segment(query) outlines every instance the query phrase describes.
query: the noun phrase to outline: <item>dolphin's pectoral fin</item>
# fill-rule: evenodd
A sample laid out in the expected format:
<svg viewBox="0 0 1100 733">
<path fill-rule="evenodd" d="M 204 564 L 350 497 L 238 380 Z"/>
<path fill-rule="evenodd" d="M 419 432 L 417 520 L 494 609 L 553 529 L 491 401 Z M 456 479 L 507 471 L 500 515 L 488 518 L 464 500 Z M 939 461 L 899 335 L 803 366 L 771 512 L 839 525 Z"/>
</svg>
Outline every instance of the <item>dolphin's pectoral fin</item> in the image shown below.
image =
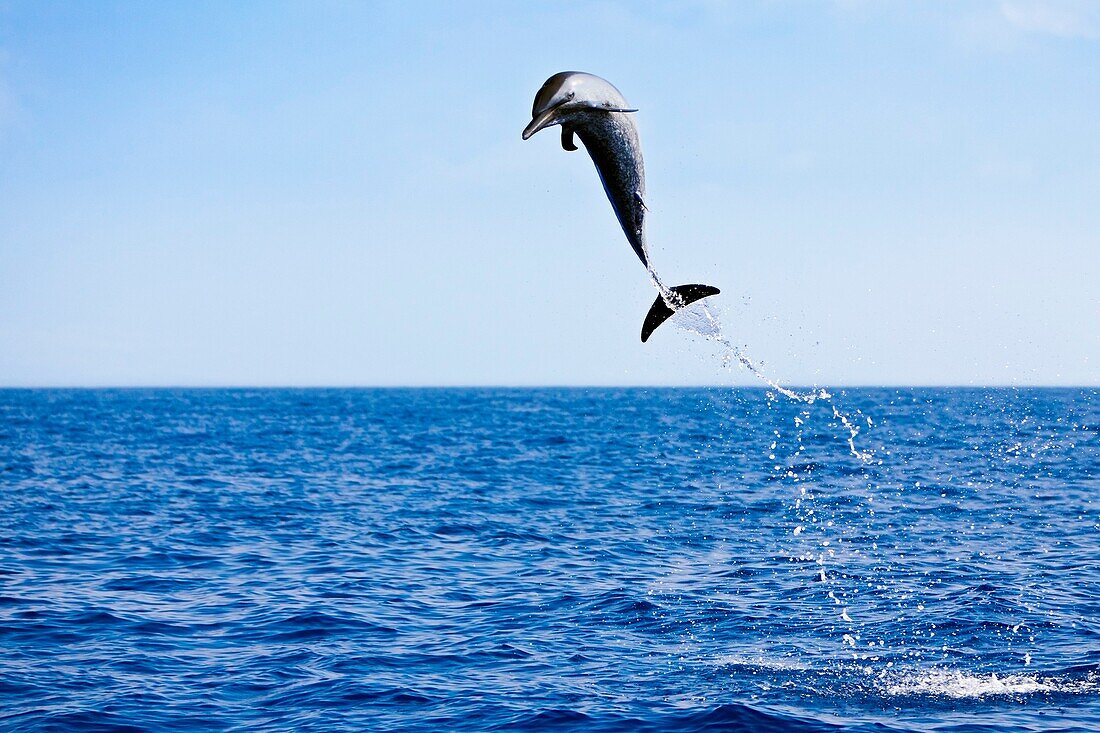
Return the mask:
<svg viewBox="0 0 1100 733">
<path fill-rule="evenodd" d="M 641 206 L 643 210 L 648 212 L 648 209 L 640 192 L 636 191 L 635 190 L 634 195 L 635 202 Z"/>
<path fill-rule="evenodd" d="M 561 144 L 564 150 L 572 152 L 579 150 L 574 140 L 574 130 L 572 127 L 563 124 L 561 127 Z"/>
<path fill-rule="evenodd" d="M 719 289 L 712 286 L 697 284 L 674 286 L 667 301 L 663 294 L 657 296 L 646 317 L 642 327 L 641 338 L 642 342 L 646 342 L 654 330 L 677 311 L 693 302 L 720 293 Z"/>
</svg>

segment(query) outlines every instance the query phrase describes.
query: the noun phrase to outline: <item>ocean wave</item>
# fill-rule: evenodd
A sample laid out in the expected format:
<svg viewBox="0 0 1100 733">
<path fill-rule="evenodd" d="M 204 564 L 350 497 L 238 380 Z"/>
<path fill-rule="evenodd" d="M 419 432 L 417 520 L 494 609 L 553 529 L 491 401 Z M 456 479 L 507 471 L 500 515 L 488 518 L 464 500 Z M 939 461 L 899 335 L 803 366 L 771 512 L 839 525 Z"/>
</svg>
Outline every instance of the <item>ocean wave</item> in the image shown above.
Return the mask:
<svg viewBox="0 0 1100 733">
<path fill-rule="evenodd" d="M 1073 426 L 1100 424 L 1100 394 L 1075 390 L 850 390 L 834 399 L 876 418 L 858 437 L 887 444 L 874 465 L 858 463 L 828 409 L 729 390 L 419 390 L 40 392 L 0 393 L 0 473 L 0 731 L 60 730 L 248 731 L 311 733 L 475 731 L 922 731 L 1100 731 L 1096 477 L 1100 444 Z M 1019 424 L 1051 450 L 1005 454 Z"/>
</svg>

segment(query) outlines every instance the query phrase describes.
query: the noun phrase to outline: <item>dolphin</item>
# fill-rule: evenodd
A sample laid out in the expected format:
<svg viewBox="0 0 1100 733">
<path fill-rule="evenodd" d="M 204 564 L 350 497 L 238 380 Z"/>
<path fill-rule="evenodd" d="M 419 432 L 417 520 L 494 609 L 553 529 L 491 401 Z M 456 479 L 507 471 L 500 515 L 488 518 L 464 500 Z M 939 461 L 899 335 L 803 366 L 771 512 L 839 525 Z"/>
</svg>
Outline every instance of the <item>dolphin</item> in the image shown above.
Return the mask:
<svg viewBox="0 0 1100 733">
<path fill-rule="evenodd" d="M 561 125 L 561 145 L 567 151 L 578 151 L 573 135 L 580 138 L 594 163 L 608 198 L 630 245 L 647 270 L 659 294 L 646 316 L 641 333 L 641 342 L 646 342 L 654 330 L 678 310 L 693 302 L 720 292 L 716 287 L 697 284 L 682 285 L 669 288 L 662 283 L 650 262 L 644 226 L 647 209 L 645 202 L 644 166 L 637 130 L 630 113 L 638 111 L 630 107 L 618 89 L 602 78 L 585 72 L 568 71 L 554 74 L 542 85 L 534 99 L 531 121 L 521 134 L 525 141 L 540 130 L 555 125 Z"/>
</svg>

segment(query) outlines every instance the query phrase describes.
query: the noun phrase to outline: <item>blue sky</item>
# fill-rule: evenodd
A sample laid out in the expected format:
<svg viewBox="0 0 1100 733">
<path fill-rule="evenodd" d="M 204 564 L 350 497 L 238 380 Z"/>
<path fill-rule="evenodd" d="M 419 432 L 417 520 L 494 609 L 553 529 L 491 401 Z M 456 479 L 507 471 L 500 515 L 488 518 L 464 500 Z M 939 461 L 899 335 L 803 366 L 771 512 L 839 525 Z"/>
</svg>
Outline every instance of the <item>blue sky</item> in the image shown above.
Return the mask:
<svg viewBox="0 0 1100 733">
<path fill-rule="evenodd" d="M 549 74 L 569 68 L 593 72 L 614 82 L 635 107 L 646 158 L 652 259 L 666 281 L 717 284 L 725 332 L 780 381 L 797 384 L 1100 384 L 1100 4 L 1084 2 L 881 3 L 877 2 L 233 3 L 16 3 L 0 1 L 0 383 L 10 385 L 753 384 L 747 372 L 722 372 L 709 346 L 667 325 L 643 346 L 637 332 L 654 294 L 611 213 L 587 155 L 561 151 L 555 130 L 521 141 L 534 93 Z"/>
</svg>

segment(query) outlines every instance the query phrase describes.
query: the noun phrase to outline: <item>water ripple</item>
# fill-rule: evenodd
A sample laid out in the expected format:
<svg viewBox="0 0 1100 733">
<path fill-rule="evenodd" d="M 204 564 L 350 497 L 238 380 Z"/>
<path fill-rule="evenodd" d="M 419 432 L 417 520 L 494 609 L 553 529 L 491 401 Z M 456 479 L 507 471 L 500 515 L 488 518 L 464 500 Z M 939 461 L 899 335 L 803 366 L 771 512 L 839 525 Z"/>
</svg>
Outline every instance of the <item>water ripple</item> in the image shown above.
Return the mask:
<svg viewBox="0 0 1100 733">
<path fill-rule="evenodd" d="M 466 390 L 146 390 L 0 391 L 0 728 L 7 731 L 673 731 L 1090 731 L 1100 729 L 1100 398 L 1089 390 L 850 390 L 811 403 L 782 401 L 757 390 Z M 872 419 L 857 435 L 871 462 L 854 455 L 831 407 Z"/>
</svg>

